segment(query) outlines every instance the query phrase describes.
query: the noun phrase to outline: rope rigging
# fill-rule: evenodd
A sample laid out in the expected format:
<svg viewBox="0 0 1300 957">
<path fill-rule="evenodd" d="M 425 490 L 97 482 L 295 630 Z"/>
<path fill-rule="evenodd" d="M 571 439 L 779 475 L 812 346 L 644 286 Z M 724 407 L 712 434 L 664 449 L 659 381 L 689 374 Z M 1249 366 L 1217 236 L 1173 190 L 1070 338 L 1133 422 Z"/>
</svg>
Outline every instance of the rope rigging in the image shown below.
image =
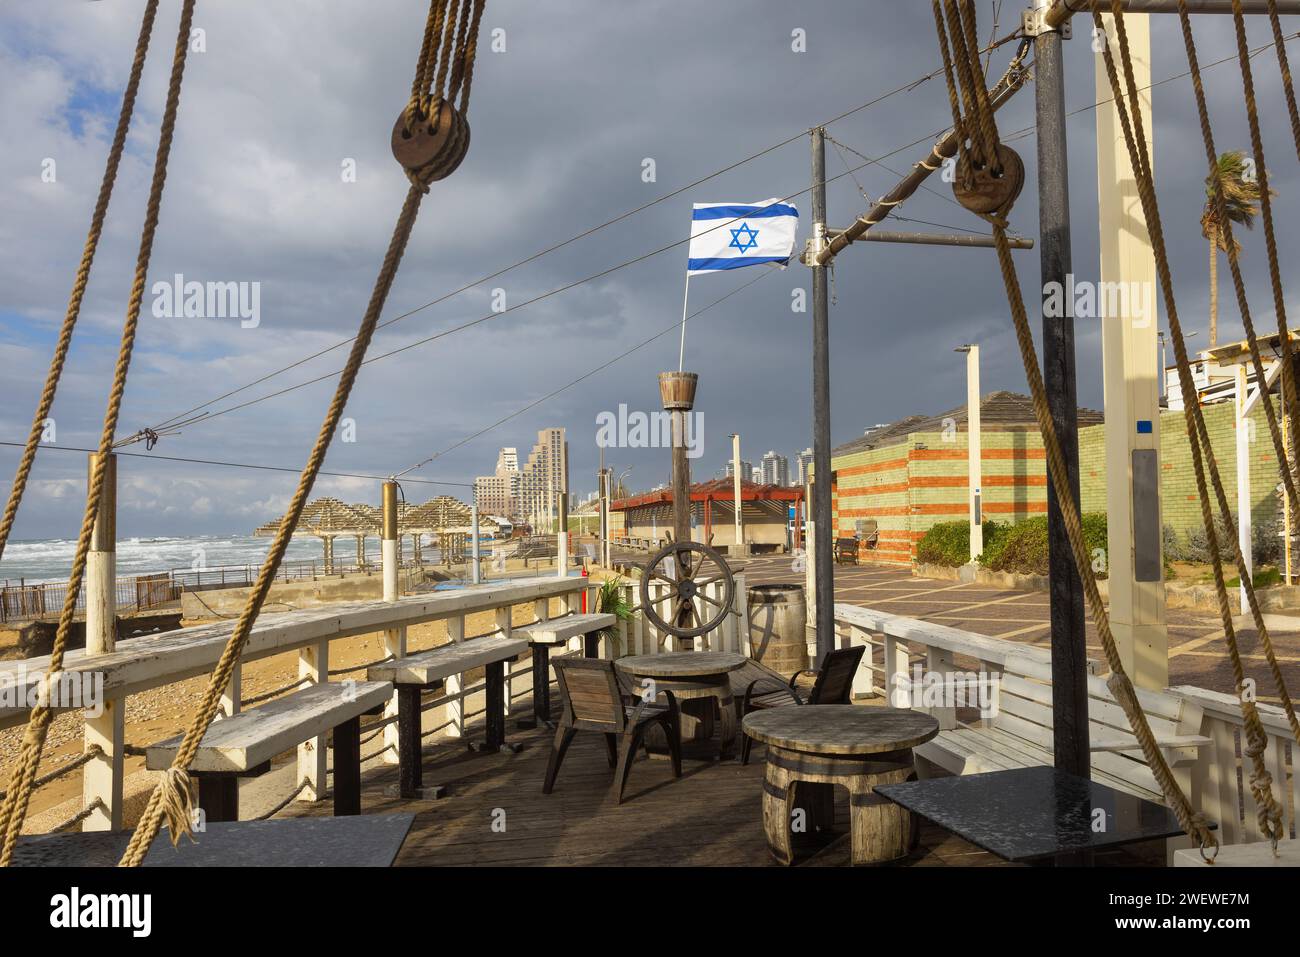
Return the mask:
<svg viewBox="0 0 1300 957">
<path fill-rule="evenodd" d="M 92 534 L 104 486 L 105 469 L 115 433 L 130 364 L 165 183 L 185 67 L 195 0 L 184 0 L 177 39 L 133 281 L 97 454 L 90 478 L 87 502 L 68 586 L 48 667 L 42 685 L 40 699 L 31 711 L 12 778 L 11 792 L 0 807 L 0 826 L 4 831 L 0 857 L 0 867 L 9 865 L 27 810 L 44 743 L 53 714 L 50 699 L 50 681 L 60 673 L 86 564 Z"/>
<path fill-rule="evenodd" d="M 207 685 L 200 708 L 183 739 L 173 763 L 152 794 L 120 864 L 139 866 L 165 818 L 173 844 L 191 829 L 192 788 L 188 768 L 207 729 L 216 714 L 222 692 L 226 688 L 296 527 L 358 374 L 401 261 L 421 205 L 430 183 L 450 173 L 464 155 L 451 159 L 441 152 L 438 159 L 424 165 L 410 167 L 398 156 L 411 182 L 345 367 L 292 500 L 250 595 Z M 464 0 L 461 6 L 459 35 L 455 40 L 455 58 L 447 96 L 438 107 L 440 117 L 449 107 L 450 98 L 459 90 L 461 99 L 455 113 L 461 123 L 466 122 L 478 30 L 485 0 Z M 447 0 L 432 0 L 413 90 L 414 118 L 429 119 L 435 100 L 425 101 L 416 91 L 431 89 L 424 85 L 439 47 L 443 64 L 451 54 L 452 36 L 449 21 L 438 43 L 435 25 L 443 22 L 449 8 Z M 437 89 L 441 89 L 441 69 Z"/>
</svg>

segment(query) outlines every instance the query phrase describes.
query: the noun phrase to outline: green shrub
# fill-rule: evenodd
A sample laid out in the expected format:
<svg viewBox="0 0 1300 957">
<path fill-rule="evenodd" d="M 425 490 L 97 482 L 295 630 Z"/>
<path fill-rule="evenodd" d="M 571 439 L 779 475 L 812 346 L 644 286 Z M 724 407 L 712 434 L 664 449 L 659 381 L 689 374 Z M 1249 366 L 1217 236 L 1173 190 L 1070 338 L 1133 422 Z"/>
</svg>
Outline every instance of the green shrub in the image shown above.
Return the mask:
<svg viewBox="0 0 1300 957">
<path fill-rule="evenodd" d="M 970 539 L 968 521 L 959 520 L 938 523 L 930 528 L 919 541 L 917 547 L 917 560 L 922 563 L 953 567 L 964 565 L 969 561 Z M 983 526 L 984 542 L 987 549 L 997 527 L 994 522 L 985 522 Z"/>
<path fill-rule="evenodd" d="M 987 537 L 981 563 L 992 570 L 1041 575 L 1048 574 L 1048 549 L 1047 518 L 1041 515 L 1015 524 L 998 526 L 991 540 Z M 1089 513 L 1082 516 L 1081 521 L 1086 547 L 1090 555 L 1107 548 L 1107 522 L 1105 513 Z M 1097 566 L 1097 578 L 1105 578 L 1105 564 Z"/>
</svg>

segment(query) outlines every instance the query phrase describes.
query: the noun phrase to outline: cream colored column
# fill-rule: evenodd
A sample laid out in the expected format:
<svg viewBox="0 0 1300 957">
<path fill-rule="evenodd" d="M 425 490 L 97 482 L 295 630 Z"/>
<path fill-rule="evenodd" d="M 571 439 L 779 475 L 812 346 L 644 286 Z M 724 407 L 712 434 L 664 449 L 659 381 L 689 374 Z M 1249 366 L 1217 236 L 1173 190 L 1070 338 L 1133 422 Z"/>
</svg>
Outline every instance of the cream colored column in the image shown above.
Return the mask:
<svg viewBox="0 0 1300 957">
<path fill-rule="evenodd" d="M 86 607 L 86 657 L 109 653 L 114 650 L 116 637 L 115 550 L 116 526 L 116 456 L 110 454 L 106 459 L 102 491 L 85 570 Z M 116 698 L 100 702 L 102 709 L 94 707 L 85 712 L 84 743 L 86 750 L 97 745 L 104 753 L 83 767 L 83 803 L 88 806 L 97 799 L 103 804 L 82 822 L 82 831 L 118 830 L 123 826 L 122 817 L 124 767 L 124 699 Z M 88 489 L 99 455 L 91 452 L 88 464 Z M 58 691 L 67 685 L 61 682 L 51 690 Z"/>
<path fill-rule="evenodd" d="M 1253 576 L 1250 459 L 1250 449 L 1253 436 L 1253 425 L 1249 417 L 1250 407 L 1248 391 L 1249 379 L 1246 365 L 1242 363 L 1237 365 L 1235 372 L 1236 382 L 1235 416 L 1236 456 L 1238 546 L 1248 573 Z M 1244 579 L 1239 585 L 1239 606 L 1241 615 L 1251 614 Z M 1261 389 L 1268 386 L 1261 384 Z"/>
<path fill-rule="evenodd" d="M 1098 99 L 1109 103 L 1096 112 L 1101 286 L 1097 291 L 1098 313 L 1103 303 L 1120 303 L 1119 315 L 1105 315 L 1102 321 L 1108 528 L 1107 568 L 1109 576 L 1110 620 L 1124 666 L 1138 687 L 1163 688 L 1168 684 L 1168 653 L 1159 496 L 1160 438 L 1156 301 L 1158 294 L 1154 257 L 1119 118 L 1113 103 L 1102 54 L 1095 54 L 1095 71 Z M 1150 95 L 1150 31 L 1148 15 L 1126 14 L 1125 19 L 1135 75 L 1149 147 L 1153 148 Z M 1113 18 L 1103 17 L 1111 49 L 1118 54 Z"/>
</svg>

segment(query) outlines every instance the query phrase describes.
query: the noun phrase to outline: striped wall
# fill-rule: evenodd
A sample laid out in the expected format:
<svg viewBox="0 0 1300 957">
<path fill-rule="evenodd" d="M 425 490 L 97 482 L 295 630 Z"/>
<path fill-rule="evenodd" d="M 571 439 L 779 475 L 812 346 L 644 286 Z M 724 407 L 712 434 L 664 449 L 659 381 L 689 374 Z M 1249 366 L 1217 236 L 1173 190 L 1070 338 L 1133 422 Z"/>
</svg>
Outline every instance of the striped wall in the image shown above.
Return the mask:
<svg viewBox="0 0 1300 957">
<path fill-rule="evenodd" d="M 879 547 L 861 552 L 863 559 L 905 565 L 915 558 L 915 543 L 937 522 L 967 519 L 966 433 L 910 433 L 907 442 L 832 458 L 838 479 L 833 500 L 837 536 L 853 536 L 856 519 L 876 519 L 879 530 Z M 984 515 L 989 519 L 1004 523 L 1046 513 L 1046 474 L 1043 447 L 1036 430 L 984 433 L 982 459 Z M 1182 411 L 1161 414 L 1161 481 L 1162 521 L 1184 538 L 1202 523 Z M 1263 409 L 1254 409 L 1250 463 L 1253 520 L 1257 525 L 1277 521 L 1279 472 Z M 1081 428 L 1079 435 L 1082 511 L 1105 512 L 1104 425 Z M 1205 407 L 1204 413 L 1228 499 L 1236 511 L 1235 424 L 1232 403 L 1218 403 Z"/>
<path fill-rule="evenodd" d="M 968 485 L 966 432 L 926 432 L 909 434 L 907 442 L 833 458 L 838 488 L 834 500 L 837 536 L 853 536 L 857 519 L 874 519 L 878 523 L 879 541 L 875 550 L 862 549 L 862 558 L 891 564 L 908 564 L 914 559 L 916 542 L 935 523 L 967 518 Z M 985 516 L 996 521 L 1017 521 L 1047 511 L 1044 455 L 1041 440 L 1033 431 L 991 432 L 984 433 L 981 454 L 983 482 L 982 497 Z"/>
</svg>

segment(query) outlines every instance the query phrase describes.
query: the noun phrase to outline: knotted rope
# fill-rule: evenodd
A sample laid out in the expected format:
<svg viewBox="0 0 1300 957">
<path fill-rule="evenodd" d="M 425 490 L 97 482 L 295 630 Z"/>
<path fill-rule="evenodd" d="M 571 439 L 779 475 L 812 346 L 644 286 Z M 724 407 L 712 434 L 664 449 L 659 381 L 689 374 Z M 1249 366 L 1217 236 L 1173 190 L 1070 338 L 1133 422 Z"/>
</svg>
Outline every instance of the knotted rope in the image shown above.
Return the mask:
<svg viewBox="0 0 1300 957">
<path fill-rule="evenodd" d="M 427 185 L 412 180 L 344 369 L 295 492 L 248 599 L 206 687 L 199 709 L 184 737 L 166 777 L 153 792 L 120 863 L 123 867 L 140 865 L 165 817 L 173 844 L 190 831 L 191 783 L 187 769 L 218 709 L 221 694 L 227 686 L 274 579 L 317 476 L 365 356 L 410 237 Z M 416 73 L 417 86 L 431 61 L 432 39 L 444 0 L 433 0 Z M 484 1 L 477 0 L 473 25 L 476 30 Z M 473 41 L 465 41 L 466 56 L 472 56 Z M 464 83 L 468 83 L 470 65 L 463 65 Z"/>
<path fill-rule="evenodd" d="M 60 673 L 104 483 L 105 468 L 113 443 L 132 354 L 166 177 L 168 160 L 175 127 L 195 0 L 184 0 L 172 68 L 134 276 L 120 346 L 94 468 L 90 479 L 86 506 L 72 570 L 46 675 L 47 681 Z M 8 797 L 0 808 L 0 826 L 4 831 L 3 846 L 0 850 L 0 866 L 8 866 L 25 818 L 43 746 L 53 714 L 48 698 L 42 696 L 30 713 Z"/>
<path fill-rule="evenodd" d="M 0 557 L 2 557 L 30 476 L 36 454 L 64 367 L 113 190 L 131 119 L 159 0 L 149 0 L 145 9 L 118 120 L 89 229 L 56 346 L 23 452 L 15 475 L 7 505 L 0 523 Z"/>
</svg>

